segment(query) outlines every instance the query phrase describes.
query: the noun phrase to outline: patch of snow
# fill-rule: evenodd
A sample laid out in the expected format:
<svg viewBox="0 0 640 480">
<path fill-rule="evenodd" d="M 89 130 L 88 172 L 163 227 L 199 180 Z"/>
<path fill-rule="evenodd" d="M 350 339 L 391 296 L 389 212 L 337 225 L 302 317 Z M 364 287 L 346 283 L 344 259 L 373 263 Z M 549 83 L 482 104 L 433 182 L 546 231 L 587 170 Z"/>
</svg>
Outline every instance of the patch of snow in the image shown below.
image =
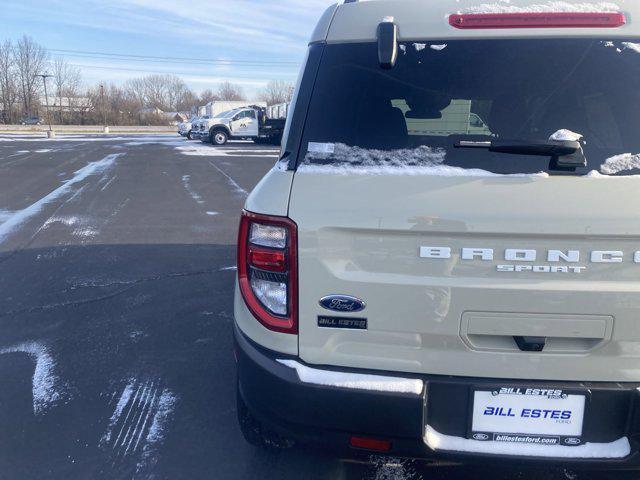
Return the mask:
<svg viewBox="0 0 640 480">
<path fill-rule="evenodd" d="M 583 136 L 583 135 L 572 131 L 567 129 L 560 129 L 550 136 L 548 140 L 555 141 L 579 141 Z"/>
<path fill-rule="evenodd" d="M 156 449 L 164 440 L 165 431 L 168 423 L 172 416 L 175 406 L 177 402 L 177 398 L 170 390 L 165 388 L 157 401 L 157 408 L 153 417 L 152 423 L 146 436 L 141 460 L 137 466 L 137 473 L 148 467 L 153 463 L 157 462 L 156 453 Z"/>
<path fill-rule="evenodd" d="M 209 161 L 209 164 L 221 174 L 226 178 L 227 182 L 233 189 L 235 193 L 245 197 L 248 196 L 249 192 L 243 188 L 229 175 L 216 165 L 213 162 Z"/>
<path fill-rule="evenodd" d="M 84 238 L 93 238 L 99 235 L 100 231 L 97 229 L 92 227 L 86 226 L 87 227 L 76 228 L 73 232 L 72 234 L 77 237 Z"/>
<path fill-rule="evenodd" d="M 402 44 L 401 45 L 400 43 L 399 48 L 403 53 L 404 54 L 406 54 L 407 49 L 406 45 Z"/>
<path fill-rule="evenodd" d="M 161 135 L 150 135 L 110 136 L 97 136 L 90 134 L 58 134 L 55 138 L 50 139 L 43 135 L 25 135 L 15 136 L 8 134 L 0 134 L 0 142 L 74 142 L 78 143 L 95 142 L 103 142 L 126 141 L 131 143 L 138 142 L 148 142 L 152 143 L 165 142 L 179 143 L 186 144 L 186 140 L 181 141 L 176 141 L 175 136 Z"/>
<path fill-rule="evenodd" d="M 185 175 L 182 177 L 182 181 L 185 188 L 190 195 L 193 199 L 195 201 L 199 204 L 203 204 L 204 202 L 201 197 L 191 186 L 190 179 L 191 181 L 191 176 L 189 175 Z"/>
<path fill-rule="evenodd" d="M 413 46 L 415 50 L 419 52 L 420 51 L 424 50 L 427 46 L 427 44 L 425 43 L 413 43 Z"/>
<path fill-rule="evenodd" d="M 547 173 L 502 175 L 479 169 L 468 169 L 445 165 L 446 150 L 436 149 L 426 146 L 421 146 L 414 149 L 404 149 L 389 151 L 352 147 L 338 143 L 333 154 L 308 153 L 303 162 L 298 168 L 298 172 L 346 175 L 350 174 L 371 175 L 418 175 L 476 177 L 548 177 Z"/>
<path fill-rule="evenodd" d="M 180 153 L 184 155 L 191 156 L 222 157 L 237 157 L 241 156 L 265 158 L 279 158 L 278 150 L 258 150 L 248 149 L 244 150 L 236 149 L 222 149 L 211 146 L 187 144 L 187 146 L 177 146 L 175 149 Z"/>
<path fill-rule="evenodd" d="M 63 400 L 67 396 L 59 378 L 54 373 L 55 363 L 48 350 L 44 345 L 36 342 L 28 342 L 0 349 L 0 355 L 11 353 L 23 353 L 29 355 L 35 363 L 35 367 L 32 379 L 33 411 L 35 415 L 41 414 L 56 402 Z"/>
<path fill-rule="evenodd" d="M 630 454 L 631 450 L 629 441 L 627 437 L 623 437 L 611 443 L 588 443 L 578 446 L 546 445 L 534 444 L 512 443 L 493 441 L 480 441 L 441 434 L 428 424 L 424 441 L 432 449 L 436 451 L 462 452 L 501 455 L 558 458 L 623 458 Z"/>
<path fill-rule="evenodd" d="M 620 11 L 620 6 L 616 4 L 608 2 L 580 2 L 558 1 L 550 1 L 543 3 L 520 6 L 511 5 L 507 2 L 497 3 L 487 3 L 466 8 L 462 13 L 479 14 L 508 13 L 560 13 L 565 12 L 588 13 L 614 13 Z"/>
<path fill-rule="evenodd" d="M 237 266 L 231 266 L 229 267 L 225 267 L 220 269 L 220 271 L 237 271 Z"/>
<path fill-rule="evenodd" d="M 215 216 L 219 215 L 219 212 L 213 211 L 208 211 L 207 210 L 206 215 L 211 216 Z"/>
<path fill-rule="evenodd" d="M 113 432 L 123 412 L 125 407 L 129 402 L 134 391 L 135 383 L 132 381 L 127 384 L 119 398 L 115 409 L 113 413 L 110 418 L 108 427 L 106 431 L 101 440 L 102 444 L 110 442 Z"/>
<path fill-rule="evenodd" d="M 52 151 L 52 149 L 37 149 L 39 150 L 34 150 L 35 153 L 48 153 Z"/>
<path fill-rule="evenodd" d="M 4 221 L 13 215 L 15 213 L 12 211 L 0 209 L 0 223 Z"/>
<path fill-rule="evenodd" d="M 393 23 L 395 19 L 394 18 L 393 16 L 386 16 L 382 18 L 382 23 Z"/>
<path fill-rule="evenodd" d="M 640 169 L 640 154 L 635 154 L 627 153 L 608 158 L 602 166 L 601 164 L 600 171 L 607 175 L 612 175 L 620 172 L 637 169 Z"/>
<path fill-rule="evenodd" d="M 33 216 L 37 214 L 48 204 L 54 201 L 63 195 L 71 191 L 72 187 L 90 176 L 98 173 L 102 173 L 113 165 L 116 159 L 125 154 L 121 153 L 109 155 L 101 160 L 90 163 L 84 167 L 76 171 L 71 179 L 67 180 L 59 187 L 41 199 L 27 207 L 14 213 L 0 224 L 0 242 L 4 241 L 8 235 Z"/>
<path fill-rule="evenodd" d="M 287 158 L 280 160 L 275 164 L 274 168 L 277 170 L 283 171 L 287 171 L 289 166 L 289 160 L 290 159 Z"/>
<path fill-rule="evenodd" d="M 424 385 L 422 380 L 396 377 L 338 372 L 334 371 L 316 369 L 301 364 L 294 360 L 277 359 L 278 362 L 290 368 L 295 369 L 300 380 L 305 383 L 351 389 L 388 392 L 407 393 L 418 395 L 422 393 Z"/>
<path fill-rule="evenodd" d="M 104 191 L 117 179 L 117 175 L 114 175 L 102 186 L 100 190 L 103 191 Z"/>
<path fill-rule="evenodd" d="M 447 44 L 434 44 L 429 47 L 433 50 L 440 51 L 444 50 L 447 46 Z"/>
<path fill-rule="evenodd" d="M 622 45 L 627 49 L 629 49 L 637 53 L 640 53 L 640 43 L 622 42 Z"/>
</svg>

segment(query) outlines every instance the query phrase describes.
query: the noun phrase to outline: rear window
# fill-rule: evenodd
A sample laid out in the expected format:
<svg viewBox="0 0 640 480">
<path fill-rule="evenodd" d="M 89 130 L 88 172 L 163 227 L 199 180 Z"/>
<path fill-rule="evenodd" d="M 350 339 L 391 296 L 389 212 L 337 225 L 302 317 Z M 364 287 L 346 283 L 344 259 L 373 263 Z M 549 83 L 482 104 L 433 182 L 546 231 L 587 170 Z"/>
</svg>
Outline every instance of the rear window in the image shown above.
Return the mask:
<svg viewBox="0 0 640 480">
<path fill-rule="evenodd" d="M 485 149 L 460 149 L 453 146 L 460 141 L 487 142 L 494 140 L 547 141 L 556 133 L 556 138 L 580 138 L 589 165 L 574 172 L 581 175 L 594 171 L 602 174 L 621 175 L 640 173 L 640 40 L 624 42 L 595 39 L 433 41 L 426 43 L 402 43 L 395 69 L 383 70 L 378 66 L 377 43 L 326 45 L 313 94 L 303 137 L 303 165 L 316 167 L 423 168 L 460 173 L 531 174 L 540 172 L 559 173 L 549 170 L 549 158 L 489 152 Z"/>
</svg>

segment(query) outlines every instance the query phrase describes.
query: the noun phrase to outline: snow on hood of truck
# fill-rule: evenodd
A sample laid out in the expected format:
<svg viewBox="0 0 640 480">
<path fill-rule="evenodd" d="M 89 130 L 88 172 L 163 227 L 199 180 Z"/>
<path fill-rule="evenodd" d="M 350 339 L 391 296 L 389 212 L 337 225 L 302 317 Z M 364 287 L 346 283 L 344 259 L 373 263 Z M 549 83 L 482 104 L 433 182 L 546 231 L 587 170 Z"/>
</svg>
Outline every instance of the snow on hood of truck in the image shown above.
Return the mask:
<svg viewBox="0 0 640 480">
<path fill-rule="evenodd" d="M 640 17 L 640 3 L 636 0 L 619 0 L 604 2 L 593 1 L 589 2 L 573 0 L 557 1 L 540 1 L 524 0 L 498 1 L 481 3 L 476 0 L 442 0 L 426 3 L 422 0 L 407 0 L 400 2 L 393 0 L 377 0 L 344 4 L 330 7 L 322 18 L 311 38 L 311 43 L 324 41 L 328 43 L 365 42 L 376 40 L 377 26 L 385 17 L 393 16 L 398 28 L 399 41 L 426 39 L 436 39 L 441 40 L 461 38 L 523 38 L 556 36 L 569 37 L 592 37 L 594 30 L 599 31 L 611 38 L 628 38 L 640 35 L 640 26 L 633 20 Z M 627 21 L 624 25 L 613 28 L 526 28 L 515 29 L 506 28 L 475 30 L 456 29 L 448 23 L 449 16 L 459 14 L 486 14 L 488 13 L 623 13 Z"/>
</svg>

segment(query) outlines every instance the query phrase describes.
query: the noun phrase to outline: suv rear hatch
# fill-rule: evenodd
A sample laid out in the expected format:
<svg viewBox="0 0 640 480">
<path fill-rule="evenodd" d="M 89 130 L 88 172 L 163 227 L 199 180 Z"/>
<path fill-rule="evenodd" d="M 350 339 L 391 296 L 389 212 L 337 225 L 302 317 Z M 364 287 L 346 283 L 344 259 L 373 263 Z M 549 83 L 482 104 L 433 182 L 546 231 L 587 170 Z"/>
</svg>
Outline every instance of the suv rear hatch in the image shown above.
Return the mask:
<svg viewBox="0 0 640 480">
<path fill-rule="evenodd" d="M 307 363 L 414 373 L 521 379 L 607 381 L 640 381 L 640 330 L 637 326 L 640 303 L 640 228 L 637 199 L 640 183 L 640 89 L 635 87 L 640 71 L 640 46 L 632 40 L 611 42 L 605 38 L 434 41 L 402 44 L 396 67 L 386 71 L 379 68 L 376 43 L 327 44 L 317 77 L 302 140 L 303 150 L 292 188 L 289 214 L 299 228 L 299 352 Z M 491 152 L 484 148 L 455 148 L 461 142 L 496 142 L 505 140 L 541 144 L 551 139 L 580 140 L 588 165 L 573 170 L 553 170 L 548 157 Z M 318 301 L 329 295 L 351 295 L 366 303 L 366 309 L 354 313 L 326 310 Z M 367 319 L 366 329 L 320 327 L 320 316 Z"/>
</svg>

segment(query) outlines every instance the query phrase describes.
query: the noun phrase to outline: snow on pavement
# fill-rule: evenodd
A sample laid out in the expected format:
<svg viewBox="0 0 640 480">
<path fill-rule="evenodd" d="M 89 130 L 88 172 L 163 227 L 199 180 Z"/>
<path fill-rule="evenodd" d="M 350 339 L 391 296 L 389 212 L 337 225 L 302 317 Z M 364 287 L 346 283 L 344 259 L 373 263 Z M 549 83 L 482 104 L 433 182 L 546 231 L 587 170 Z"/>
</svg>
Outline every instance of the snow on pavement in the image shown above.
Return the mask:
<svg viewBox="0 0 640 480">
<path fill-rule="evenodd" d="M 189 175 L 184 175 L 182 178 L 183 185 L 194 201 L 199 204 L 203 204 L 205 202 L 202 199 L 201 195 L 199 194 L 192 188 L 191 183 L 191 176 Z"/>
<path fill-rule="evenodd" d="M 6 240 L 6 238 L 30 218 L 41 212 L 45 206 L 71 191 L 73 186 L 84 180 L 90 176 L 98 173 L 102 173 L 113 165 L 118 157 L 125 155 L 122 153 L 118 153 L 109 155 L 98 161 L 89 163 L 84 167 L 76 171 L 71 179 L 67 180 L 60 186 L 41 199 L 21 210 L 16 211 L 0 223 L 0 243 Z"/>
<path fill-rule="evenodd" d="M 214 147 L 210 145 L 195 145 L 190 144 L 186 145 L 181 145 L 176 147 L 176 150 L 183 155 L 192 156 L 223 157 L 254 156 L 264 158 L 279 158 L 279 150 L 275 149 L 234 149 Z"/>
<path fill-rule="evenodd" d="M 35 365 L 32 381 L 33 409 L 35 415 L 40 415 L 57 402 L 68 399 L 69 396 L 65 386 L 54 372 L 55 363 L 46 346 L 37 342 L 28 342 L 0 349 L 0 355 L 11 353 L 22 353 L 26 354 L 34 361 Z"/>
<path fill-rule="evenodd" d="M 209 164 L 226 178 L 227 182 L 234 190 L 238 194 L 242 196 L 248 196 L 249 192 L 243 188 L 229 175 L 212 162 L 210 160 Z"/>
<path fill-rule="evenodd" d="M 111 142 L 115 141 L 138 142 L 149 142 L 154 143 L 159 141 L 166 142 L 186 143 L 186 140 L 176 140 L 176 136 L 162 135 L 121 136 L 91 136 L 91 134 L 63 135 L 59 135 L 54 138 L 48 138 L 45 136 L 38 136 L 34 135 L 30 136 L 25 135 L 19 136 L 15 136 L 8 134 L 0 134 L 0 142 Z"/>
<path fill-rule="evenodd" d="M 126 384 L 119 396 L 113 412 L 109 419 L 107 427 L 100 441 L 100 445 L 103 449 L 112 451 L 115 458 L 121 458 L 132 455 L 137 456 L 137 468 L 139 472 L 152 464 L 157 456 L 157 448 L 163 443 L 167 426 L 172 417 L 177 401 L 177 397 L 170 389 L 161 387 L 159 379 L 153 379 L 141 380 L 132 378 Z M 115 392 L 114 397 L 119 393 Z"/>
</svg>

